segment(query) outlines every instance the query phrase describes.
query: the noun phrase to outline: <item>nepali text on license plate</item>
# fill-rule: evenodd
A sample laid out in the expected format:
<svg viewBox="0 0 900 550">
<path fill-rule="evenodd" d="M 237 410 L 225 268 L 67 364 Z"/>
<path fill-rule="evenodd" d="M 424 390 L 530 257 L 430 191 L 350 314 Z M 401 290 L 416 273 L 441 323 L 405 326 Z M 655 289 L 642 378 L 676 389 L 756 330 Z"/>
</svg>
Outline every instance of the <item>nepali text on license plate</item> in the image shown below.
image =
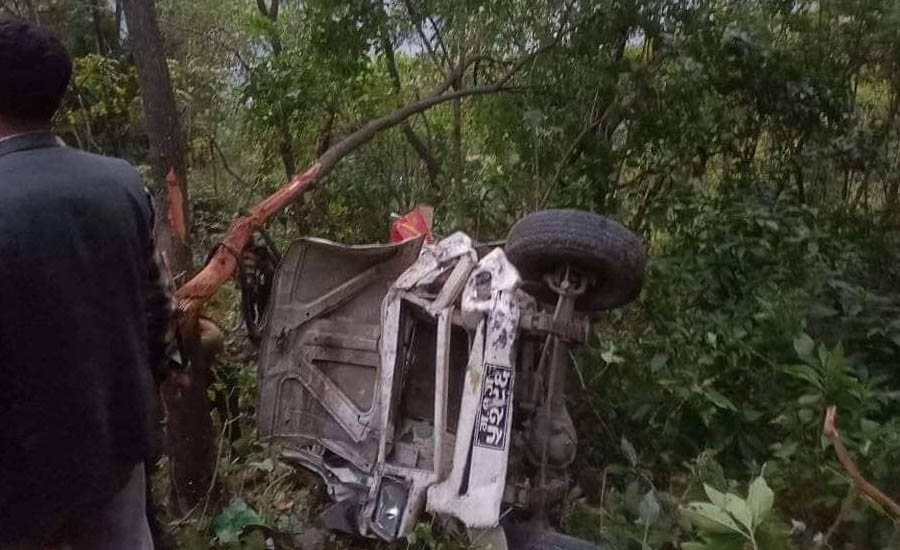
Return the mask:
<svg viewBox="0 0 900 550">
<path fill-rule="evenodd" d="M 507 439 L 507 418 L 510 402 L 512 398 L 513 372 L 510 368 L 502 365 L 486 364 L 481 403 L 479 414 L 476 421 L 476 430 L 475 445 L 480 447 L 501 450 L 505 447 Z"/>
</svg>

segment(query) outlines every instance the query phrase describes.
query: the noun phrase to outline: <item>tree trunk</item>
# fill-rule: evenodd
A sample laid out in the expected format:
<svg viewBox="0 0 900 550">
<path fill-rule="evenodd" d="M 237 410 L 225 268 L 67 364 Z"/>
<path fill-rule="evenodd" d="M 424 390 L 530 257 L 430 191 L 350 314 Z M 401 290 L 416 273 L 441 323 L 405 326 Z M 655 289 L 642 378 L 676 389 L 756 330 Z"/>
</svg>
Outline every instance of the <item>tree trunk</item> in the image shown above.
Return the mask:
<svg viewBox="0 0 900 550">
<path fill-rule="evenodd" d="M 178 283 L 192 276 L 193 266 L 189 240 L 188 193 L 184 141 L 153 0 L 123 0 L 126 20 L 142 92 L 145 124 L 150 144 L 150 158 L 154 179 L 163 185 L 166 206 L 158 208 L 157 237 L 164 260 Z M 178 378 L 163 385 L 161 392 L 167 417 L 166 442 L 172 470 L 175 507 L 181 512 L 189 510 L 204 498 L 211 484 L 214 452 L 207 384 L 209 360 L 201 354 L 196 320 L 178 323 L 186 353 L 191 362 L 189 369 Z"/>
<path fill-rule="evenodd" d="M 277 125 L 279 130 L 281 142 L 279 145 L 279 151 L 285 171 L 285 175 L 289 179 L 296 174 L 296 160 L 290 131 L 290 127 L 282 112 L 280 115 Z M 265 16 L 271 21 L 273 25 L 277 23 L 280 5 L 280 0 L 271 0 L 268 8 L 264 0 L 257 0 L 257 6 L 261 14 Z M 272 53 L 274 57 L 280 56 L 283 50 L 281 41 L 276 28 L 269 35 L 272 48 Z"/>
<path fill-rule="evenodd" d="M 115 5 L 115 34 L 114 39 L 116 52 L 118 52 L 121 44 L 122 36 L 122 26 L 124 13 L 123 12 L 124 5 L 123 4 L 124 0 L 116 0 Z"/>
<path fill-rule="evenodd" d="M 281 141 L 280 148 L 280 154 L 285 171 L 285 175 L 289 178 L 295 174 L 296 174 L 296 161 L 292 143 L 291 142 L 289 127 L 285 124 L 280 124 Z"/>
<path fill-rule="evenodd" d="M 144 121 L 150 145 L 150 158 L 154 180 L 160 184 L 167 182 L 166 189 L 171 189 L 171 184 L 176 183 L 180 197 L 173 197 L 167 192 L 167 208 L 158 208 L 160 216 L 168 223 L 159 224 L 161 249 L 177 283 L 192 273 L 192 260 L 187 229 L 189 225 L 187 213 L 188 198 L 184 143 L 174 93 L 172 88 L 153 0 L 125 0 L 125 14 L 142 93 L 144 112 Z M 185 222 L 181 227 L 170 223 L 174 218 L 181 218 Z"/>
<path fill-rule="evenodd" d="M 464 167 L 463 162 L 464 156 L 462 138 L 462 130 L 463 118 L 461 98 L 457 98 L 452 103 L 452 123 L 451 132 L 452 166 L 453 190 L 461 194 L 463 189 Z M 464 81 L 461 75 L 453 84 L 453 89 L 458 92 L 464 89 Z M 460 66 L 463 66 L 465 61 L 464 55 L 460 54 L 459 59 Z"/>
<path fill-rule="evenodd" d="M 464 184 L 463 182 L 465 175 L 463 143 L 463 110 L 461 98 L 456 98 L 452 104 L 452 118 L 451 139 L 454 187 L 457 192 L 462 193 Z M 466 19 L 464 17 L 461 32 L 456 41 L 457 61 L 459 67 L 465 67 L 467 62 L 466 45 L 467 30 L 465 23 Z M 465 87 L 464 73 L 459 72 L 457 80 L 453 84 L 453 89 L 458 92 L 462 91 Z"/>
<path fill-rule="evenodd" d="M 885 203 L 884 219 L 888 221 L 895 219 L 898 202 L 898 194 L 900 194 L 900 138 L 898 138 L 897 157 L 897 164 L 898 173 L 890 175 L 888 181 L 885 191 L 885 196 L 884 205 Z M 897 134 L 900 135 L 900 130 Z"/>
<path fill-rule="evenodd" d="M 97 45 L 97 51 L 102 56 L 107 56 L 109 52 L 109 41 L 104 35 L 102 21 L 102 7 L 101 2 L 104 0 L 89 0 L 91 10 L 92 18 Z"/>
<path fill-rule="evenodd" d="M 454 182 L 453 187 L 456 191 L 461 192 L 463 183 L 464 172 L 463 165 L 462 138 L 462 108 L 460 99 L 455 99 L 452 104 L 452 122 L 451 135 L 453 174 L 453 178 Z M 453 89 L 460 90 L 459 86 Z"/>
</svg>

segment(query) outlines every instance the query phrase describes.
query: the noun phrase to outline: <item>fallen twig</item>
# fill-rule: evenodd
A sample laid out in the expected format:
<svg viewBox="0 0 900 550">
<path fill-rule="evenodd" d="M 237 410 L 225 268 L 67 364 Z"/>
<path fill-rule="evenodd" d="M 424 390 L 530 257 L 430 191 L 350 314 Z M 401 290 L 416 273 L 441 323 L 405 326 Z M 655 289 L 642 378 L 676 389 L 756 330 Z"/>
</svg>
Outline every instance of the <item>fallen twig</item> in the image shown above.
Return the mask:
<svg viewBox="0 0 900 550">
<path fill-rule="evenodd" d="M 900 504 L 891 499 L 864 478 L 859 471 L 842 442 L 836 426 L 836 406 L 830 406 L 826 411 L 824 423 L 824 435 L 831 440 L 838 458 L 847 473 L 860 491 L 870 497 L 881 506 L 889 511 L 900 521 Z"/>
</svg>

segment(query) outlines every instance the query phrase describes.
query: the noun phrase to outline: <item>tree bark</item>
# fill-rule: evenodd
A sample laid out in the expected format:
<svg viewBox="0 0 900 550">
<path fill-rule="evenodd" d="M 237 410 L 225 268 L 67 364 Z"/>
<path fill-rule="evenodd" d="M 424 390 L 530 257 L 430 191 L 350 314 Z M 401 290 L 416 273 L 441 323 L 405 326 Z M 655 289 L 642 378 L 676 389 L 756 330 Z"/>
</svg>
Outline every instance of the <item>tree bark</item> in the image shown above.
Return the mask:
<svg viewBox="0 0 900 550">
<path fill-rule="evenodd" d="M 109 41 L 104 35 L 102 23 L 102 8 L 101 4 L 102 0 L 89 0 L 97 45 L 97 51 L 102 56 L 107 56 L 109 52 Z"/>
<path fill-rule="evenodd" d="M 185 220 L 185 229 L 189 227 L 187 182 L 184 144 L 177 107 L 164 52 L 162 37 L 152 0 L 125 0 L 125 14 L 142 93 L 144 112 L 144 121 L 150 145 L 150 158 L 154 180 L 161 184 L 172 179 L 169 173 L 173 173 L 180 192 L 177 202 L 167 201 L 168 208 L 159 208 L 158 211 L 165 223 L 159 224 L 161 248 L 177 282 L 192 272 L 192 260 L 188 232 L 176 232 L 170 222 L 172 215 L 181 215 Z"/>
<path fill-rule="evenodd" d="M 457 192 L 462 192 L 464 188 L 465 168 L 465 157 L 463 139 L 463 107 L 461 98 L 456 98 L 452 104 L 452 119 L 451 138 L 453 173 L 453 178 L 455 182 L 455 188 Z M 468 64 L 466 46 L 468 33 L 466 24 L 467 18 L 463 16 L 460 34 L 456 36 L 455 55 L 459 67 L 464 67 Z M 452 88 L 458 92 L 465 90 L 466 84 L 463 71 L 458 71 L 458 76 Z M 433 20 L 429 19 L 435 28 L 438 43 L 446 58 L 452 58 Z"/>
<path fill-rule="evenodd" d="M 328 106 L 329 107 L 325 125 L 323 128 L 317 141 L 316 150 L 317 157 L 323 155 L 331 146 L 333 136 L 334 124 L 337 114 L 335 105 Z"/>
<path fill-rule="evenodd" d="M 114 38 L 116 51 L 119 51 L 122 39 L 122 25 L 124 14 L 123 10 L 124 6 L 124 0 L 116 0 L 115 5 L 115 34 Z"/>
<path fill-rule="evenodd" d="M 898 193 L 900 193 L 900 172 L 889 176 L 885 191 L 885 203 L 884 220 L 891 221 L 896 218 L 896 212 L 898 205 Z M 897 169 L 900 170 L 900 137 L 898 137 L 897 158 Z M 897 134 L 900 135 L 900 129 Z"/>
<path fill-rule="evenodd" d="M 177 107 L 164 52 L 163 41 L 155 10 L 153 0 L 123 0 L 129 35 L 141 86 L 145 124 L 150 146 L 150 158 L 154 179 L 162 185 L 165 206 L 157 208 L 157 238 L 163 258 L 177 282 L 186 280 L 194 272 L 189 240 L 188 191 L 185 148 Z M 206 496 L 212 479 L 214 452 L 207 384 L 209 361 L 200 352 L 196 320 L 191 323 L 179 323 L 179 330 L 192 366 L 174 382 L 163 384 L 161 392 L 167 417 L 166 442 L 172 470 L 175 507 L 181 512 L 191 509 Z"/>
<path fill-rule="evenodd" d="M 452 101 L 452 116 L 451 139 L 453 182 L 453 189 L 458 192 L 462 192 L 464 175 L 463 154 L 462 131 L 462 108 L 461 97 Z M 464 83 L 461 77 L 453 84 L 454 90 L 459 91 L 463 90 Z M 461 57 L 461 65 L 463 60 Z"/>
<path fill-rule="evenodd" d="M 280 124 L 281 139 L 281 143 L 279 147 L 280 154 L 285 171 L 286 176 L 289 177 L 296 173 L 296 160 L 291 140 L 289 127 L 285 124 Z"/>
<path fill-rule="evenodd" d="M 453 182 L 454 182 L 453 189 L 457 192 L 461 193 L 463 189 L 464 170 L 464 159 L 462 135 L 463 115 L 461 98 L 457 98 L 452 103 L 452 116 L 451 139 Z M 458 73 L 458 77 L 453 84 L 453 89 L 458 92 L 463 90 L 465 83 L 461 73 Z M 465 66 L 466 58 L 463 48 L 462 41 L 458 44 L 459 50 L 459 66 Z"/>
</svg>

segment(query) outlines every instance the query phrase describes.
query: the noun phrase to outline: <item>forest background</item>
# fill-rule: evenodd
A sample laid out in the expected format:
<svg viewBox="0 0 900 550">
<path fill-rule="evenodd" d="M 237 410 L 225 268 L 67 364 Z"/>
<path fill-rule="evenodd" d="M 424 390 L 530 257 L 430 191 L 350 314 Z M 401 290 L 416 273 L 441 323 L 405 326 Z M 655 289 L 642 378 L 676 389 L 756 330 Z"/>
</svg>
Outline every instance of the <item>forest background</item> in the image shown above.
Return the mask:
<svg viewBox="0 0 900 550">
<path fill-rule="evenodd" d="M 900 497 L 900 260 L 900 2 L 883 0 L 155 0 L 46 0 L 1 0 L 0 11 L 47 25 L 63 38 L 76 60 L 75 78 L 54 127 L 68 143 L 89 151 L 126 158 L 141 169 L 151 190 L 163 194 L 165 173 L 156 165 L 143 61 L 167 67 L 183 159 L 176 163 L 188 216 L 186 269 L 175 270 L 175 284 L 183 284 L 204 262 L 231 222 L 368 121 L 440 91 L 456 95 L 414 114 L 343 156 L 329 175 L 272 219 L 267 233 L 279 249 L 303 234 L 352 243 L 384 241 L 391 216 L 425 202 L 436 206 L 436 234 L 462 229 L 481 242 L 502 239 L 516 220 L 538 208 L 574 206 L 618 219 L 644 238 L 650 257 L 643 294 L 636 302 L 597 321 L 589 344 L 575 355 L 570 399 L 581 439 L 576 473 L 582 494 L 573 496 L 562 521 L 566 531 L 623 548 L 745 547 L 711 539 L 686 522 L 683 505 L 710 497 L 704 486 L 744 496 L 748 482 L 762 474 L 776 495 L 769 540 L 752 542 L 763 547 L 897 548 L 899 520 L 855 489 L 821 430 L 825 407 L 836 404 L 842 437 L 864 475 L 891 496 Z M 239 289 L 230 282 L 205 309 L 227 333 L 227 350 L 210 370 L 215 490 L 188 508 L 173 501 L 165 458 L 155 477 L 161 517 L 171 543 L 184 548 L 263 548 L 266 540 L 298 545 L 325 499 L 319 483 L 284 466 L 255 435 L 256 376 L 254 348 L 241 324 Z M 138 34 L 128 31 L 132 6 L 154 9 L 164 50 L 138 48 Z M 435 524 L 423 523 L 403 546 L 450 549 L 459 542 Z M 350 539 L 328 539 L 327 544 L 353 548 Z"/>
</svg>

